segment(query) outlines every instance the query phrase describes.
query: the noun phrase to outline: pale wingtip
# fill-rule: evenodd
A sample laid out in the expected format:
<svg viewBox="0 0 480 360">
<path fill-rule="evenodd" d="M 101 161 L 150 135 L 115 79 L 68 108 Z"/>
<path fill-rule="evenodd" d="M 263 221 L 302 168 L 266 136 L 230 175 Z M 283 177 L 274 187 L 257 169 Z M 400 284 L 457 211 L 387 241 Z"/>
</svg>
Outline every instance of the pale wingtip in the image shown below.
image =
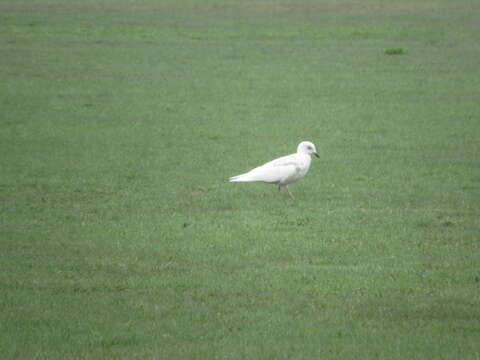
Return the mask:
<svg viewBox="0 0 480 360">
<path fill-rule="evenodd" d="M 234 176 L 229 178 L 229 182 L 244 182 L 249 180 L 245 179 L 245 174 L 241 174 L 241 175 Z"/>
</svg>

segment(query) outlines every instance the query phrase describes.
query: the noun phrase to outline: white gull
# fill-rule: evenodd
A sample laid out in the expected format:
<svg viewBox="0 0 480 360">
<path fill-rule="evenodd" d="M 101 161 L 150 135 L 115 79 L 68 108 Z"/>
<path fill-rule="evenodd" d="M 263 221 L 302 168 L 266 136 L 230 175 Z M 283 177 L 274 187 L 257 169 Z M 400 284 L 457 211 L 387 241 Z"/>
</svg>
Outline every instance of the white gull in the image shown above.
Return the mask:
<svg viewBox="0 0 480 360">
<path fill-rule="evenodd" d="M 229 182 L 250 182 L 261 181 L 266 183 L 278 185 L 279 192 L 285 187 L 290 196 L 294 199 L 287 185 L 293 183 L 301 179 L 305 176 L 309 169 L 311 161 L 311 153 L 318 157 L 319 157 L 314 144 L 308 141 L 303 141 L 298 145 L 296 153 L 281 157 L 277 159 L 273 160 L 253 169 L 246 173 L 231 177 Z"/>
</svg>

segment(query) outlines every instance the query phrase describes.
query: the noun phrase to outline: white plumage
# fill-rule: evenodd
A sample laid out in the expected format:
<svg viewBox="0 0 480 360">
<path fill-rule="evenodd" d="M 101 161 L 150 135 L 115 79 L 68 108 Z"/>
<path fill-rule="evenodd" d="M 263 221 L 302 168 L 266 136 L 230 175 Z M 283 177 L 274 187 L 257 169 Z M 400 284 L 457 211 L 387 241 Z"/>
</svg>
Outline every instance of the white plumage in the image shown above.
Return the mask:
<svg viewBox="0 0 480 360">
<path fill-rule="evenodd" d="M 307 141 L 303 141 L 298 145 L 296 153 L 278 158 L 253 169 L 246 173 L 231 177 L 229 182 L 250 182 L 261 181 L 267 183 L 278 185 L 279 191 L 284 187 L 286 188 L 290 196 L 294 198 L 288 188 L 288 184 L 294 183 L 305 176 L 309 169 L 311 161 L 311 153 L 318 157 L 319 157 L 314 144 Z"/>
</svg>

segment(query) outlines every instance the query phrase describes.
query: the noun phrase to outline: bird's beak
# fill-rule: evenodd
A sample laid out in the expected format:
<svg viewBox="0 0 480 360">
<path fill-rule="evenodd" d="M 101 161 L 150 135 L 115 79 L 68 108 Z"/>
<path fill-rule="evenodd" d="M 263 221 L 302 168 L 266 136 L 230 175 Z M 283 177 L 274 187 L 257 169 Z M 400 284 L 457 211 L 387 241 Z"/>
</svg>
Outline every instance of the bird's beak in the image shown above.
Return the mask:
<svg viewBox="0 0 480 360">
<path fill-rule="evenodd" d="M 316 152 L 314 152 L 314 154 L 318 159 L 320 157 L 318 153 Z"/>
</svg>

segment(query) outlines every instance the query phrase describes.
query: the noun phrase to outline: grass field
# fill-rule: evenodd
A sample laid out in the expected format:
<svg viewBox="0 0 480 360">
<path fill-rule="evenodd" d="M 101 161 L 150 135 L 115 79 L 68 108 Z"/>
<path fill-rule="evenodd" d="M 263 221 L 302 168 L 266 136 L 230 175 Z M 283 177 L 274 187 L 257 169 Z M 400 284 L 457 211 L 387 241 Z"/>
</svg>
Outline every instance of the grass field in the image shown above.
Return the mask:
<svg viewBox="0 0 480 360">
<path fill-rule="evenodd" d="M 141 1 L 3 0 L 0 5 L 0 352 L 5 359 L 480 359 L 480 47 L 479 4 L 469 0 L 390 1 L 189 0 Z M 300 140 L 314 141 L 320 153 L 305 179 L 290 187 L 297 201 L 267 184 L 230 184 L 226 180 L 268 160 L 293 152 Z"/>
</svg>

